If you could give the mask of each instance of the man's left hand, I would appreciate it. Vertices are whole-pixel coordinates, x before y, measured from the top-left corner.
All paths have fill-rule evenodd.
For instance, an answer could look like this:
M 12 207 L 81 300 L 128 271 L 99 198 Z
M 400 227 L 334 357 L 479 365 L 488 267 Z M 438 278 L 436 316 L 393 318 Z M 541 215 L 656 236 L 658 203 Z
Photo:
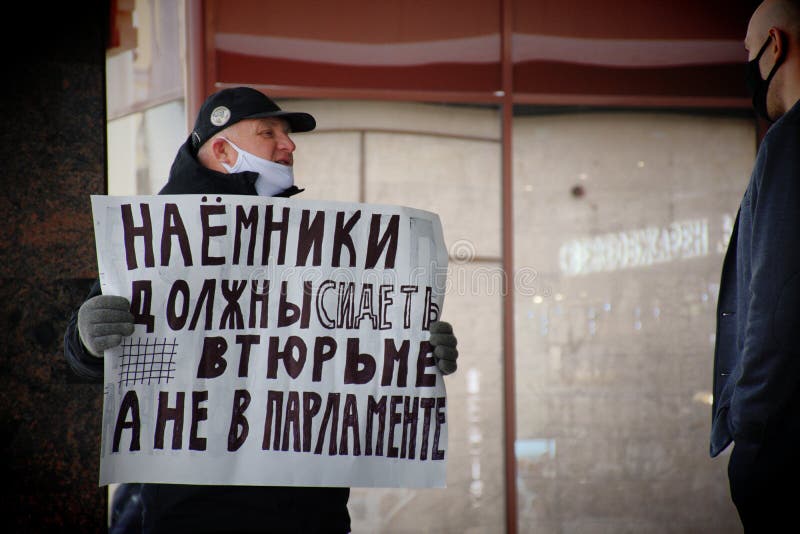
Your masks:
M 449 323 L 442 321 L 438 321 L 430 323 L 430 343 L 434 349 L 433 353 L 437 366 L 444 375 L 450 374 L 456 371 L 458 352 L 456 348 L 457 344 L 457 340 L 453 333 L 452 327 Z

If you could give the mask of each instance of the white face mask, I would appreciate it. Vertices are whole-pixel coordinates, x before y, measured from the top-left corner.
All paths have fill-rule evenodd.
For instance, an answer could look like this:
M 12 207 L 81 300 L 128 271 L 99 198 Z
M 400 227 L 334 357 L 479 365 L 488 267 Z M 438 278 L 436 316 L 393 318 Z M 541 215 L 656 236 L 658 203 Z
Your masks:
M 258 194 L 262 196 L 273 196 L 286 190 L 294 184 L 292 167 L 276 163 L 257 156 L 242 149 L 226 138 L 221 137 L 226 141 L 237 151 L 238 156 L 235 164 L 231 166 L 225 163 L 220 163 L 230 173 L 249 171 L 258 173 L 258 177 L 254 185 Z

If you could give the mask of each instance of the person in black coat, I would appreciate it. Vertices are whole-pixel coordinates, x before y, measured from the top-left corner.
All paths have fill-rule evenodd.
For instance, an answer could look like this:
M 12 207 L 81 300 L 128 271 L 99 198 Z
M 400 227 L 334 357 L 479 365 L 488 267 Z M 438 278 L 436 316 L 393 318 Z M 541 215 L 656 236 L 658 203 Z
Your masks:
M 237 87 L 222 90 L 210 96 L 201 107 L 192 133 L 179 150 L 171 169 L 168 182 L 158 194 L 223 194 L 289 197 L 302 191 L 294 185 L 292 170 L 294 146 L 289 133 L 312 131 L 317 124 L 310 114 L 282 110 L 264 94 L 251 88 Z M 347 507 L 349 488 L 145 484 L 123 485 L 121 496 L 130 498 L 115 500 L 113 518 L 122 518 L 112 525 L 112 531 L 175 532 L 316 532 L 345 533 L 350 531 L 350 519 Z M 121 296 L 101 295 L 99 280 L 93 286 L 86 300 L 69 320 L 65 336 L 65 356 L 74 372 L 83 377 L 101 382 L 103 378 L 103 351 L 118 345 L 134 330 L 129 300 Z M 445 374 L 455 372 L 457 361 L 456 339 L 448 322 L 439 321 L 431 324 L 431 342 L 439 369 Z
M 794 522 L 794 508 L 800 494 L 800 344 L 797 337 L 800 332 L 800 103 L 800 2 L 789 0 L 766 0 L 753 13 L 744 43 L 749 52 L 748 74 L 755 110 L 773 123 L 759 147 L 750 181 L 742 199 L 723 267 L 718 303 L 710 453 L 713 458 L 734 442 L 728 468 L 731 495 L 746 532 L 781 532 Z

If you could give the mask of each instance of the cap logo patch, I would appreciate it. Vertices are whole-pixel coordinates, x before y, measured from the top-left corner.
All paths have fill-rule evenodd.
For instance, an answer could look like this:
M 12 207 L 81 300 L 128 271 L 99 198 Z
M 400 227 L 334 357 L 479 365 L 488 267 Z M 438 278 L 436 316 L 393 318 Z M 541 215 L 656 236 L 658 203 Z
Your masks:
M 210 116 L 210 121 L 213 125 L 217 126 L 221 126 L 225 124 L 229 121 L 231 115 L 230 111 L 227 107 L 223 106 L 219 106 L 213 110 Z

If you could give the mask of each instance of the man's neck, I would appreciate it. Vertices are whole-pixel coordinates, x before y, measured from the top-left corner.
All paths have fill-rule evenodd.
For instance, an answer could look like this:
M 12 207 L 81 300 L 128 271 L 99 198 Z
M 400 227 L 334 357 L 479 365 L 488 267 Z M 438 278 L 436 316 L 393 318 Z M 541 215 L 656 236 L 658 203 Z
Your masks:
M 800 66 L 797 61 L 792 61 L 787 59 L 783 64 L 785 80 L 783 89 L 782 102 L 785 113 L 792 109 L 800 99 Z

